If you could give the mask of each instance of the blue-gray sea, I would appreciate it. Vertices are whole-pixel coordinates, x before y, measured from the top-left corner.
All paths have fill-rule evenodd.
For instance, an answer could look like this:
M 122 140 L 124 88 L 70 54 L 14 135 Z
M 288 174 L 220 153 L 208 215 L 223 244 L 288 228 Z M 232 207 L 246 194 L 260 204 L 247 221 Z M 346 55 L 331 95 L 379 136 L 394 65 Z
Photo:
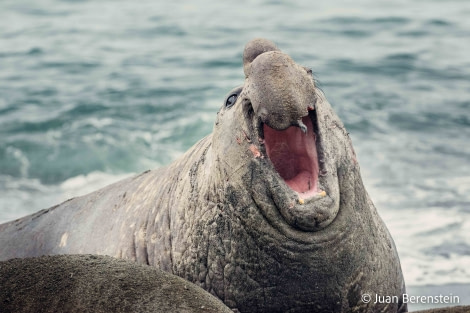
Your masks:
M 11 220 L 95 189 L 138 172 L 168 164 L 204 136 L 211 132 L 217 111 L 226 92 L 244 81 L 241 59 L 244 43 L 255 37 L 265 37 L 274 41 L 297 62 L 311 68 L 322 89 L 351 134 L 367 189 L 395 240 L 408 286 L 470 284 L 470 0 L 419 0 L 291 1 L 271 0 L 226 2 L 210 0 L 182 1 L 114 1 L 2 0 L 0 4 L 0 222 Z M 470 294 L 468 287 L 457 292 Z

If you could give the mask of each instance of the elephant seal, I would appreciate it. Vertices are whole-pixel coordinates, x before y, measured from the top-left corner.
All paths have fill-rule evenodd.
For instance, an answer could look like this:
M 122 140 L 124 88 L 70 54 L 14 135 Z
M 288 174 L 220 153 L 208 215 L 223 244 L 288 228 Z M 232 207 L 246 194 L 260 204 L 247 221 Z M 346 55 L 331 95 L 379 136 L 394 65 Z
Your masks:
M 0 259 L 55 254 L 89 253 L 114 256 L 154 266 L 184 278 L 215 295 L 234 311 L 247 312 L 402 312 L 408 310 L 401 299 L 405 289 L 400 263 L 393 240 L 363 186 L 359 167 L 348 133 L 321 91 L 316 87 L 311 70 L 297 64 L 271 42 L 264 39 L 255 39 L 246 44 L 243 60 L 245 83 L 228 94 L 216 118 L 213 133 L 198 142 L 181 157 L 166 167 L 144 173 L 116 183 L 88 195 L 72 199 L 54 207 L 0 226 Z M 363 293 L 397 296 L 401 300 L 391 304 L 364 303 L 361 298 Z
M 2 313 L 57 312 L 77 313 L 90 312 L 120 312 L 159 313 L 175 312 L 198 313 L 234 313 L 228 308 L 221 301 L 199 287 L 181 278 L 162 271 L 156 268 L 106 256 L 84 255 L 57 255 L 34 258 L 16 259 L 0 262 L 0 307 Z

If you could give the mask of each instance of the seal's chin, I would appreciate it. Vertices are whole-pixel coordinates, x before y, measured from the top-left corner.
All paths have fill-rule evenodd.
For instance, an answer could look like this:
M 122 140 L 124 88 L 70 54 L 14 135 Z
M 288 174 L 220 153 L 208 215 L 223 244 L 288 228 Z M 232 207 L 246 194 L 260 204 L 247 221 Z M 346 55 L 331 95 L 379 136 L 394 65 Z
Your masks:
M 301 120 L 307 127 L 307 131 L 305 134 L 299 127 L 293 126 L 281 131 L 273 129 L 265 124 L 263 125 L 264 141 L 267 155 L 278 173 L 289 187 L 303 198 L 309 198 L 315 196 L 320 192 L 318 184 L 319 165 L 318 164 L 318 155 L 316 145 L 316 135 L 311 118 L 306 116 Z

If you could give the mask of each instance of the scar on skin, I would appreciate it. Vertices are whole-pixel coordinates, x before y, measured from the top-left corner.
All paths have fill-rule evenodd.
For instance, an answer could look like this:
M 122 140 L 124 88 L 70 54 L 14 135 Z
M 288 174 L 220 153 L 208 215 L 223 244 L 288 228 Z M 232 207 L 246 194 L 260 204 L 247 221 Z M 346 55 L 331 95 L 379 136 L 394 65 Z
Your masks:
M 263 157 L 258 149 L 255 145 L 251 144 L 249 148 L 250 150 L 253 154 L 255 158 L 263 158 Z
M 251 143 L 251 140 L 245 131 L 246 130 L 242 130 L 245 137 L 245 140 L 249 143 Z
M 61 238 L 60 242 L 59 247 L 65 247 L 67 245 L 68 233 L 64 233 L 61 237 Z

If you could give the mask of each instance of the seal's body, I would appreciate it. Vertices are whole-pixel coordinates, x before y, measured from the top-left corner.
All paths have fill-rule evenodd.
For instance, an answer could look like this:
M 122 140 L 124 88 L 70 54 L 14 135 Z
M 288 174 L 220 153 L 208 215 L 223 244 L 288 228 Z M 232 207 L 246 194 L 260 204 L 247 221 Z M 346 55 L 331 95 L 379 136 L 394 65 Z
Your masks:
M 383 304 L 365 303 L 361 296 L 366 293 L 401 297 L 404 292 L 404 283 L 397 253 L 393 241 L 363 186 L 359 168 L 348 133 L 320 90 L 316 87 L 310 70 L 298 65 L 266 39 L 256 39 L 246 45 L 244 55 L 245 83 L 228 94 L 225 103 L 218 113 L 213 133 L 199 142 L 184 155 L 166 168 L 150 171 L 107 187 L 88 195 L 70 200 L 58 206 L 0 226 L 0 259 L 48 254 L 77 253 L 105 254 L 155 266 L 193 282 L 219 297 L 230 308 L 245 312 L 406 312 L 406 303 Z
M 68 313 L 99 312 L 127 313 L 131 312 L 148 313 L 164 313 L 173 312 L 196 313 L 234 313 L 219 300 L 202 289 L 178 277 L 152 267 L 141 265 L 125 260 L 112 258 L 107 256 L 87 255 L 56 255 L 34 258 L 16 259 L 0 262 L 0 307 L 2 313 L 64 312 Z

